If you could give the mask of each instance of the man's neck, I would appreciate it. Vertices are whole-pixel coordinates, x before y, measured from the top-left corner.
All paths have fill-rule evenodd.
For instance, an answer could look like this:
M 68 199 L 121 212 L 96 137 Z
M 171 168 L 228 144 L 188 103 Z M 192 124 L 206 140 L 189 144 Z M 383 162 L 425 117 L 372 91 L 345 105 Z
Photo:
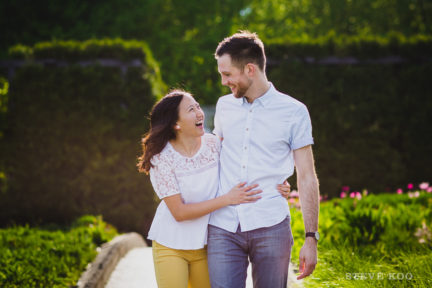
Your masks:
M 262 96 L 269 90 L 271 85 L 269 81 L 268 81 L 266 77 L 261 77 L 257 79 L 256 79 L 248 90 L 245 97 L 249 103 L 253 103 L 256 99 Z

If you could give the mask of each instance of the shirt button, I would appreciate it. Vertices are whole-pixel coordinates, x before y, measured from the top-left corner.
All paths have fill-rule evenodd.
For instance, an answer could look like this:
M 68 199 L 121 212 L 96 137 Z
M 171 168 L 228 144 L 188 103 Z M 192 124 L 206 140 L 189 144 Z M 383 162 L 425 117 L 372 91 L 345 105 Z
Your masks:
M 242 168 L 245 169 L 245 165 L 243 165 Z
M 249 128 L 246 128 L 246 131 L 249 131 Z
M 247 147 L 244 147 L 244 150 L 247 150 Z
M 252 109 L 248 111 L 251 113 L 252 111 Z

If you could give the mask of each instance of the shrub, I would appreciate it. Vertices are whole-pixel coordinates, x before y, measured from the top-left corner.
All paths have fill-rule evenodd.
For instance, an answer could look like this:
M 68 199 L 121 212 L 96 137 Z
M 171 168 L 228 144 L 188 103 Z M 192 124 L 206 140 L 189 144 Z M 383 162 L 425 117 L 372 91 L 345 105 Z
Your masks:
M 319 227 L 321 238 L 318 243 L 318 263 L 312 277 L 307 278 L 304 284 L 308 287 L 389 287 L 429 287 L 432 268 L 431 256 L 432 240 L 431 234 L 432 226 L 432 193 L 421 192 L 415 196 L 391 194 L 370 195 L 359 199 L 354 198 L 336 199 L 326 202 L 322 202 L 320 206 Z M 295 243 L 292 253 L 292 261 L 298 264 L 299 251 L 304 241 L 304 227 L 301 212 L 295 208 L 291 209 L 292 227 Z M 399 280 L 390 278 L 391 273 L 400 273 L 413 279 Z M 353 279 L 355 273 L 366 273 L 364 275 L 376 277 L 373 279 Z M 379 273 L 383 279 L 377 279 Z
M 17 226 L 0 230 L 0 287 L 71 287 L 75 285 L 88 263 L 92 261 L 97 253 L 97 247 L 113 238 L 116 234 L 116 229 L 104 222 L 101 217 L 89 216 L 82 216 L 70 227 L 63 229 L 55 225 L 51 227 L 39 227 Z

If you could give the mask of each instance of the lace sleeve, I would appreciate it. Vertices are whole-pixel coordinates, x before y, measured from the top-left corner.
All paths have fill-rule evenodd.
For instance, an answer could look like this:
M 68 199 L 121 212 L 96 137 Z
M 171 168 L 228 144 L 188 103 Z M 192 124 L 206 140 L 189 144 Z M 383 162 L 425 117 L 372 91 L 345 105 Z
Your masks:
M 206 137 L 207 137 L 206 140 L 211 150 L 219 155 L 220 155 L 221 147 L 221 142 L 220 138 L 216 135 L 211 134 L 207 134 Z
M 179 187 L 176 179 L 175 175 L 171 166 L 166 159 L 160 158 L 156 156 L 153 162 L 154 167 L 150 169 L 150 179 L 152 183 L 154 190 L 160 199 L 180 193 Z

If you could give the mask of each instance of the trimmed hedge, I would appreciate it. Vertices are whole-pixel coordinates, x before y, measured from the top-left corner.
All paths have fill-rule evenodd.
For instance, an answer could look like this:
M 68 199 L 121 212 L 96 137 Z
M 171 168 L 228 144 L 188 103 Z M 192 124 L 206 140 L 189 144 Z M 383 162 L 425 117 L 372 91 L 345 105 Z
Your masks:
M 93 261 L 97 253 L 97 247 L 104 243 L 109 241 L 117 234 L 116 229 L 103 221 L 101 217 L 89 216 L 83 216 L 78 219 L 69 227 L 65 229 L 58 227 L 40 227 L 18 226 L 0 230 L 0 287 L 74 287 L 89 262 Z
M 16 59 L 39 60 L 54 59 L 59 61 L 64 60 L 72 62 L 87 60 L 108 59 L 112 59 L 124 61 L 141 60 L 145 63 L 145 76 L 151 83 L 154 95 L 162 96 L 166 88 L 162 80 L 161 74 L 158 63 L 153 57 L 150 49 L 146 43 L 142 41 L 132 40 L 123 40 L 118 38 L 114 39 L 105 38 L 103 39 L 92 39 L 85 41 L 73 41 L 75 40 L 63 41 L 40 42 L 31 47 L 19 44 L 14 46 L 9 49 L 9 58 Z
M 92 41 L 82 43 L 73 42 L 60 54 L 62 43 L 40 44 L 32 48 L 34 56 L 67 59 L 68 65 L 41 65 L 31 61 L 16 71 L 16 76 L 10 81 L 8 123 L 1 151 L 5 164 L 8 187 L 6 191 L 1 191 L 0 216 L 1 223 L 7 223 L 12 220 L 18 223 L 66 223 L 83 214 L 100 214 L 121 230 L 131 230 L 146 234 L 152 219 L 156 205 L 152 188 L 148 177 L 137 172 L 136 166 L 137 156 L 141 153 L 140 138 L 148 129 L 147 114 L 159 95 L 155 93 L 165 86 L 161 81 L 155 61 L 146 61 L 152 57 L 145 45 L 139 48 L 137 42 L 114 40 Z M 144 58 L 140 67 L 130 67 L 123 73 L 120 67 L 105 67 L 95 62 L 90 65 L 81 65 L 77 62 L 82 54 L 85 59 L 111 55 L 124 59 L 137 55 L 138 50 Z M 84 47 L 92 47 L 90 52 L 85 52 Z M 111 54 L 100 51 L 116 51 Z M 130 46 L 134 47 L 130 55 Z M 103 47 L 108 42 L 108 47 Z
M 267 56 L 271 58 L 280 60 L 291 57 L 326 57 L 330 56 L 343 57 L 355 57 L 359 59 L 369 59 L 392 56 L 398 56 L 406 58 L 406 60 L 423 60 L 424 58 L 430 61 L 432 56 L 430 52 L 432 49 L 432 36 L 420 34 L 414 35 L 408 37 L 398 32 L 389 32 L 386 36 L 374 35 L 336 35 L 334 31 L 317 38 L 286 38 L 274 40 L 270 40 L 266 43 L 267 47 Z
M 300 100 L 308 106 L 311 116 L 315 141 L 314 150 L 321 193 L 337 197 L 342 186 L 349 185 L 354 190 L 361 190 L 366 187 L 374 192 L 387 191 L 402 187 L 407 183 L 418 183 L 430 180 L 430 162 L 427 156 L 432 154 L 432 126 L 425 123 L 432 123 L 432 116 L 430 112 L 432 105 L 430 78 L 432 74 L 432 62 L 383 65 L 376 64 L 350 65 L 311 65 L 298 62 L 282 62 L 281 65 L 269 67 L 268 76 L 278 89 Z
M 0 76 L 0 141 L 3 137 L 3 132 L 6 127 L 5 128 L 6 122 L 6 116 L 8 104 L 8 100 L 9 82 L 4 78 Z

